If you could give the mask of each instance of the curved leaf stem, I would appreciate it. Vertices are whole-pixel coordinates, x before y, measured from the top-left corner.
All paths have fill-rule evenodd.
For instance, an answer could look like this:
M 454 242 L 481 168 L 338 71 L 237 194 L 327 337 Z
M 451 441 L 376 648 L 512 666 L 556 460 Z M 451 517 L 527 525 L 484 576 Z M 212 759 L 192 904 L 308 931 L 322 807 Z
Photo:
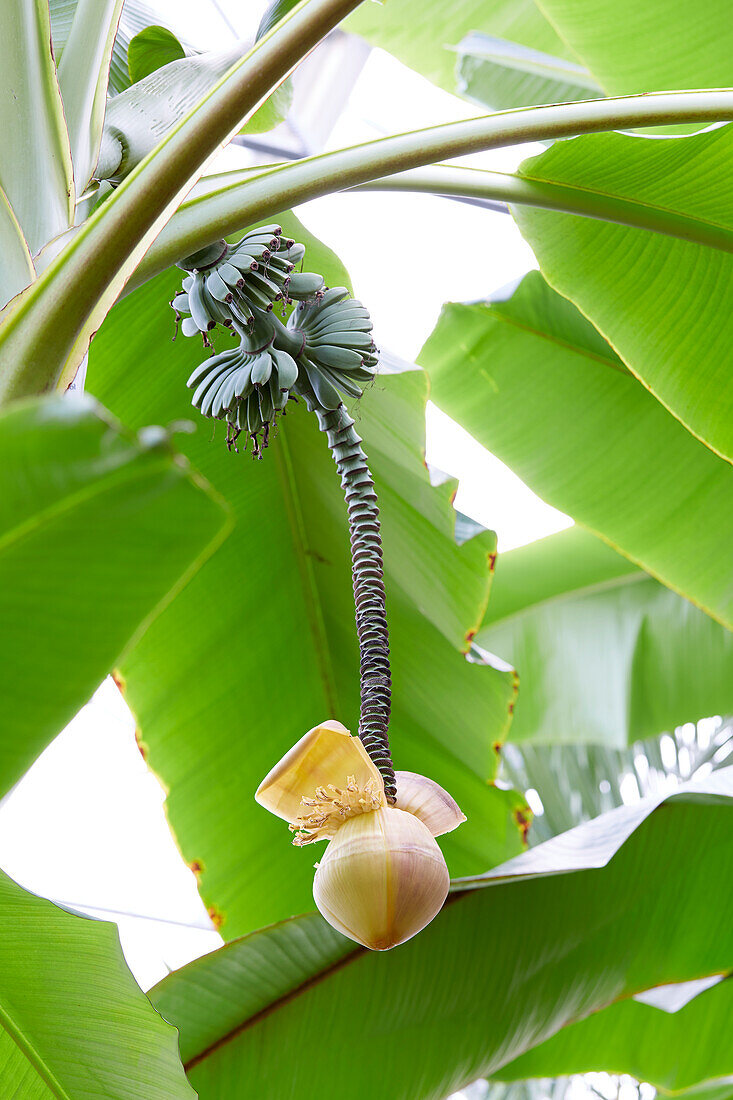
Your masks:
M 733 230 L 726 226 L 664 208 L 602 192 L 514 175 L 438 165 L 386 177 L 362 185 L 352 190 L 425 193 L 457 198 L 492 199 L 511 205 L 528 205 L 644 229 L 733 253 Z
M 451 158 L 504 146 L 604 131 L 691 122 L 701 123 L 733 119 L 733 89 L 705 91 L 666 92 L 518 109 L 396 135 L 257 172 L 220 191 L 201 196 L 183 205 L 149 250 L 129 283 L 131 289 L 174 263 L 180 257 L 226 233 L 233 232 L 307 200 L 362 185 Z M 483 197 L 506 197 L 511 186 L 513 202 L 541 197 L 548 203 L 570 202 L 574 189 L 490 173 L 497 189 L 482 191 Z M 618 220 L 628 212 L 641 227 L 657 230 L 661 217 L 650 215 L 646 225 L 643 204 L 630 204 L 628 209 L 623 201 L 597 195 L 597 203 L 588 191 L 581 200 L 583 213 L 604 209 Z M 682 230 L 684 216 L 671 214 L 665 224 L 671 229 L 673 220 L 679 222 L 678 230 L 693 233 L 690 223 Z M 727 230 L 717 236 L 711 229 L 710 235 L 721 242 Z

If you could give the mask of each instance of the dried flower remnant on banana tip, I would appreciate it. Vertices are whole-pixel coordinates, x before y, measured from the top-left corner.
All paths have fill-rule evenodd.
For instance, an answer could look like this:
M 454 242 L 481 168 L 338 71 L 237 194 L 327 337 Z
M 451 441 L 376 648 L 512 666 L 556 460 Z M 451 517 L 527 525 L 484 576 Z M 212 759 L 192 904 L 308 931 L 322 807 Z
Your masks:
M 330 721 L 312 729 L 288 752 L 263 781 L 254 796 L 261 805 L 288 822 L 297 846 L 325 840 L 329 843 L 316 871 L 313 888 L 316 905 L 327 921 L 346 936 L 373 950 L 385 950 L 404 942 L 425 927 L 441 909 L 448 892 L 449 876 L 444 858 L 434 838 L 457 827 L 466 819 L 451 796 L 431 779 L 409 772 L 397 772 L 397 800 L 393 807 L 387 801 L 382 776 L 358 737 L 353 737 L 341 723 Z
M 205 416 L 227 422 L 227 445 L 235 450 L 240 436 L 252 441 L 252 456 L 260 458 L 279 416 L 291 399 L 303 398 L 309 409 L 339 409 L 344 396 L 361 397 L 363 384 L 371 380 L 377 366 L 370 316 L 361 302 L 351 298 L 345 288 L 326 288 L 321 275 L 294 270 L 304 260 L 305 246 L 283 236 L 280 225 L 269 225 L 250 231 L 234 245 L 219 241 L 178 262 L 187 274 L 171 304 L 184 336 L 201 335 L 210 354 L 188 378 L 188 387 L 194 390 L 192 402 Z M 210 336 L 219 325 L 239 338 L 239 345 L 215 355 Z

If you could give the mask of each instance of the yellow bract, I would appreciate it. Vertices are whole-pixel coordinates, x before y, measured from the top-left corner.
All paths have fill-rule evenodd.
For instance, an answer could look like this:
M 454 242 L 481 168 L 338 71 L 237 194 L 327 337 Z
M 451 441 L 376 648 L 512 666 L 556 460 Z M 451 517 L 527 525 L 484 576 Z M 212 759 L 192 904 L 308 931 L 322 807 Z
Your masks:
M 381 799 L 385 800 L 382 777 L 359 738 L 352 736 L 340 722 L 328 721 L 312 729 L 300 739 L 263 780 L 255 795 L 255 799 L 272 813 L 294 824 L 302 813 L 302 798 L 315 798 L 318 788 L 345 787 L 350 776 L 359 789 L 366 790 L 370 781 L 381 789 Z

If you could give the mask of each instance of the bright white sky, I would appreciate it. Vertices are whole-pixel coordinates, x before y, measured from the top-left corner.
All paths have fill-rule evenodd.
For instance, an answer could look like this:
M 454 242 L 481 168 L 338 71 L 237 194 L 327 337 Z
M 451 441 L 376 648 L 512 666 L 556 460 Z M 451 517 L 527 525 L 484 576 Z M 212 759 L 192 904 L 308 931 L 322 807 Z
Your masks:
M 189 870 L 184 866 L 164 819 L 164 791 L 145 767 L 135 745 L 133 721 L 113 684 L 109 680 L 0 805 L 0 866 L 26 888 L 96 916 L 117 921 L 130 967 L 145 988 L 189 959 L 215 947 L 221 939 L 211 927 Z M 415 357 L 446 300 L 472 300 L 487 295 L 535 266 L 533 256 L 508 216 L 433 197 L 366 194 L 323 198 L 297 210 L 304 223 L 339 253 L 351 273 L 356 293 L 365 300 L 374 318 L 377 344 L 409 360 Z M 567 526 L 570 521 L 539 501 L 516 477 L 438 410 L 428 410 L 428 461 L 461 480 L 457 507 L 499 532 L 500 548 L 507 549 Z M 477 114 L 476 110 L 430 85 L 384 53 L 371 53 L 327 146 L 336 147 L 386 133 Z M 189 40 L 203 47 L 219 47 L 226 41 L 227 25 L 201 0 L 159 0 L 156 6 Z M 421 239 L 430 232 L 430 278 L 413 288 L 403 268 L 383 263 L 389 241 Z M 231 1 L 222 5 L 240 36 L 253 32 L 262 6 Z M 468 163 L 509 171 L 532 150 L 526 147 L 467 159 Z M 457 242 L 470 236 L 474 246 L 458 260 Z

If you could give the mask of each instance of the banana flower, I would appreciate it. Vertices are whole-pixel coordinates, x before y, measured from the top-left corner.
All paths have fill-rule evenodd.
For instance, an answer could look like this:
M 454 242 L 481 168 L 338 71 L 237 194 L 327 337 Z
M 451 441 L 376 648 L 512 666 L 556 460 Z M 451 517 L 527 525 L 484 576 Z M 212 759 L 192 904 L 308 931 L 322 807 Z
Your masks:
M 339 723 L 330 720 L 314 728 L 296 743 L 261 783 L 254 797 L 263 807 L 288 822 L 297 846 L 327 839 L 329 845 L 316 869 L 313 891 L 315 903 L 324 918 L 342 934 L 372 950 L 386 950 L 406 941 L 427 925 L 441 909 L 448 892 L 449 876 L 443 854 L 433 838 L 454 829 L 466 819 L 451 796 L 434 781 L 412 772 L 397 772 L 397 801 L 393 807 L 387 803 L 382 776 L 360 740 Z

